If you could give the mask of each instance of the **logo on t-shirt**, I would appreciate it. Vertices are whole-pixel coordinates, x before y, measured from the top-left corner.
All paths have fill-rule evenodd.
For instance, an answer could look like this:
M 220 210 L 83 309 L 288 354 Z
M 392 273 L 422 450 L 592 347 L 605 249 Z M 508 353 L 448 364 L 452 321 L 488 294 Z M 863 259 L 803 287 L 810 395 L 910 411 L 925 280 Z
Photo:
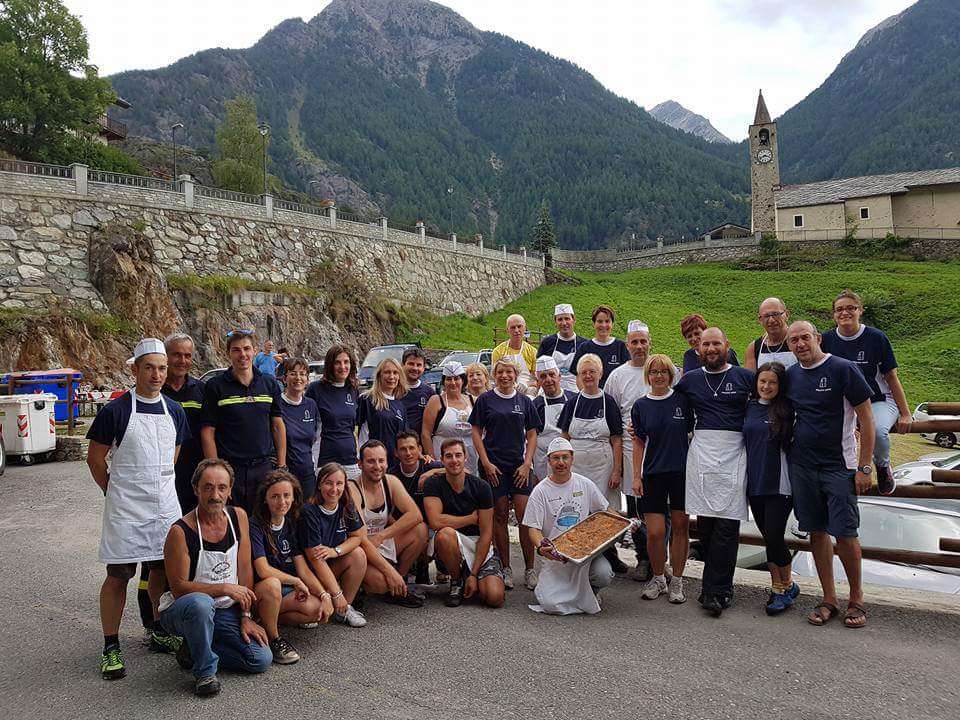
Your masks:
M 680 406 L 675 408 L 674 417 L 676 419 L 685 419 L 684 416 L 683 410 Z
M 352 395 L 348 394 L 345 399 L 345 404 L 349 405 L 353 405 L 355 404 Z
M 580 514 L 578 506 L 571 503 L 566 503 L 560 507 L 557 513 L 556 520 L 557 527 L 567 528 L 571 527 L 579 522 Z
M 862 349 L 857 354 L 857 358 L 856 362 L 860 363 L 865 362 L 865 353 Z
M 517 414 L 523 414 L 523 411 L 520 404 L 518 403 L 516 404 L 515 404 L 512 410 L 512 413 Z
M 395 408 L 394 411 L 395 416 L 398 420 L 403 421 L 404 417 L 404 415 L 400 408 Z
M 618 356 L 615 354 L 611 356 L 609 360 L 609 364 L 614 365 L 619 364 Z
M 818 386 L 816 390 L 818 392 L 828 392 L 832 389 L 829 385 L 828 376 L 822 376 L 819 381 Z
M 280 554 L 285 556 L 290 554 L 291 548 L 289 541 L 285 538 L 281 540 L 279 547 Z
M 313 419 L 309 410 L 305 410 L 302 422 L 312 422 Z
M 419 406 L 424 408 L 427 403 L 427 397 L 422 395 L 419 399 Z

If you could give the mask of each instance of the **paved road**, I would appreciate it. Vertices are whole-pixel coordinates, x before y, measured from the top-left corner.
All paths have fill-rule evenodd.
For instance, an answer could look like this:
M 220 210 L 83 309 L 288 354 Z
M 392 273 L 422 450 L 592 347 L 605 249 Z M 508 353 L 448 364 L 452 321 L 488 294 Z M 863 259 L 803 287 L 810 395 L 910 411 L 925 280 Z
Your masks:
M 605 592 L 603 613 L 594 617 L 545 617 L 527 610 L 533 594 L 515 589 L 502 610 L 446 609 L 438 600 L 417 611 L 371 602 L 368 627 L 357 630 L 337 626 L 288 633 L 305 658 L 297 666 L 275 667 L 258 678 L 224 674 L 224 693 L 216 700 L 199 701 L 190 694 L 191 678 L 168 656 L 151 654 L 141 646 L 136 604 L 131 593 L 121 634 L 130 675 L 113 684 L 101 681 L 97 667 L 101 638 L 97 615 L 97 594 L 102 575 L 96 556 L 102 499 L 80 462 L 29 467 L 10 467 L 0 481 L 0 605 L 4 627 L 0 635 L 0 703 L 5 717 L 52 718 L 230 717 L 309 718 L 331 715 L 341 718 L 618 718 L 652 716 L 687 720 L 748 717 L 829 718 L 956 718 L 960 713 L 957 672 L 960 662 L 960 619 L 959 615 L 873 606 L 868 628 L 853 632 L 836 623 L 819 630 L 808 625 L 799 612 L 775 619 L 762 615 L 762 589 L 738 588 L 737 605 L 718 620 L 705 617 L 692 600 L 683 606 L 640 601 L 638 584 L 621 579 Z M 804 595 L 799 607 L 810 610 L 814 598 Z M 696 581 L 691 581 L 689 595 L 696 596 Z

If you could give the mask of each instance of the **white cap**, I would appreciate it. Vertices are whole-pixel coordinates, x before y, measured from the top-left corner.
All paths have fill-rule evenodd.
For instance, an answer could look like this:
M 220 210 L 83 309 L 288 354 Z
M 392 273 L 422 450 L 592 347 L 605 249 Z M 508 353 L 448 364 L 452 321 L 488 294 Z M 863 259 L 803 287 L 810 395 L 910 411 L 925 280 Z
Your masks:
M 564 451 L 568 451 L 573 452 L 573 447 L 569 440 L 562 437 L 556 437 L 549 443 L 547 451 L 547 456 L 555 452 Z
M 536 361 L 535 371 L 538 372 L 548 371 L 554 369 L 559 369 L 555 359 L 551 356 L 540 356 Z
M 563 314 L 567 314 L 574 315 L 574 310 L 572 304 L 562 303 L 555 306 L 554 314 L 555 316 Z
M 441 373 L 443 377 L 456 377 L 466 374 L 463 366 L 460 362 L 452 361 L 445 364 L 442 367 Z
M 166 356 L 166 351 L 165 346 L 162 340 L 155 338 L 144 338 L 136 345 L 133 356 L 127 360 L 127 364 L 133 364 L 141 357 L 148 354 L 160 354 Z
M 649 332 L 649 328 L 647 324 L 640 320 L 629 320 L 627 332 L 628 334 L 636 332 Z

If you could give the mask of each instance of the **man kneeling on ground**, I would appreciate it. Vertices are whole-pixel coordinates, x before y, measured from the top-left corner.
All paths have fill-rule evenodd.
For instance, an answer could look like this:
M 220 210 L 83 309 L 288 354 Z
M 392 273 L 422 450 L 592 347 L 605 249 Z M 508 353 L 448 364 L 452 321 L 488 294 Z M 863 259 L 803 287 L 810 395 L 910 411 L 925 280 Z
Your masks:
M 465 472 L 466 448 L 462 440 L 451 438 L 441 444 L 441 459 L 445 472 L 426 481 L 424 488 L 424 503 L 429 527 L 436 532 L 434 543 L 435 554 L 451 574 L 450 593 L 445 602 L 449 607 L 459 606 L 463 600 L 477 595 L 482 603 L 493 608 L 502 607 L 504 600 L 504 586 L 501 560 L 492 546 L 493 522 L 493 495 L 489 484 Z
M 257 599 L 254 592 L 248 517 L 240 507 L 226 506 L 233 487 L 233 471 L 229 464 L 220 459 L 206 459 L 199 464 L 191 480 L 199 502 L 195 510 L 175 523 L 168 533 L 164 549 L 164 565 L 171 590 L 163 595 L 159 605 L 161 622 L 168 631 L 185 638 L 176 660 L 186 669 L 192 669 L 196 681 L 195 694 L 203 696 L 219 693 L 221 686 L 216 674 L 219 667 L 255 673 L 265 672 L 273 660 L 265 630 L 252 619 L 252 611 Z
M 581 613 L 595 614 L 600 611 L 599 590 L 612 582 L 614 575 L 610 562 L 601 554 L 588 563 L 578 565 L 570 563 L 549 550 L 550 544 L 543 542 L 545 538 L 552 540 L 593 513 L 608 509 L 608 502 L 592 480 L 573 472 L 574 454 L 572 444 L 566 438 L 556 437 L 550 443 L 546 454 L 551 473 L 532 490 L 523 521 L 530 529 L 530 536 L 540 555 L 549 561 L 544 564 L 535 593 L 539 604 L 528 606 L 534 611 L 561 615 Z

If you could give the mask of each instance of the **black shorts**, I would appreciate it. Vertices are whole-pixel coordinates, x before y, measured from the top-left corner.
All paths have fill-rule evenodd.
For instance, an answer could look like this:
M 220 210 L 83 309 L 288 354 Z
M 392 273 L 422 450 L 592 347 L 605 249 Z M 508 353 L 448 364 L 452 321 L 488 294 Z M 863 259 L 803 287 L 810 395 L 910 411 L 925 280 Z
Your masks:
M 126 563 L 122 564 L 106 564 L 106 570 L 107 576 L 127 581 L 133 578 L 136 574 L 138 563 Z M 156 560 L 154 561 L 146 561 L 142 564 L 146 565 L 150 570 L 164 570 L 164 560 Z
M 643 475 L 643 496 L 639 499 L 640 511 L 644 513 L 653 513 L 666 514 L 673 510 L 680 511 L 685 511 L 685 473 L 663 473 L 663 474 Z
M 519 466 L 496 466 L 501 470 L 501 474 L 499 478 L 499 484 L 495 487 L 491 482 L 491 489 L 493 494 L 494 500 L 504 497 L 512 497 L 516 495 L 527 496 L 531 494 L 533 488 L 537 481 L 536 475 L 532 469 L 528 472 L 528 482 L 522 487 L 516 487 L 514 475 Z M 489 481 L 484 472 L 484 478 L 488 483 Z

